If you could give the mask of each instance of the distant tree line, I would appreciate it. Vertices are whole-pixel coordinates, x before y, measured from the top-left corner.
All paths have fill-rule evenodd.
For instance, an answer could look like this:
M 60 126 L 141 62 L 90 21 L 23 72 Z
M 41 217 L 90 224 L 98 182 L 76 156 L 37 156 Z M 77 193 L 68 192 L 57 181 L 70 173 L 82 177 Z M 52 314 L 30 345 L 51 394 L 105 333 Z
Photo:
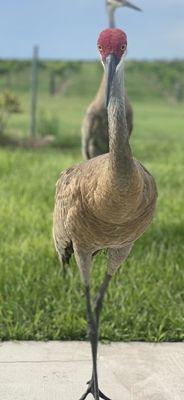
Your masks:
M 171 61 L 128 61 L 126 64 L 126 85 L 129 93 L 132 98 L 162 97 L 166 97 L 170 96 L 174 98 L 179 102 L 184 100 L 184 61 L 176 60 Z M 39 60 L 39 86 L 40 90 L 46 92 L 52 96 L 59 94 L 68 96 L 73 95 L 87 95 L 92 96 L 95 92 L 103 71 L 99 62 L 70 61 L 46 60 Z M 15 91 L 28 91 L 30 88 L 31 64 L 32 60 L 0 60 L 0 91 L 7 89 Z

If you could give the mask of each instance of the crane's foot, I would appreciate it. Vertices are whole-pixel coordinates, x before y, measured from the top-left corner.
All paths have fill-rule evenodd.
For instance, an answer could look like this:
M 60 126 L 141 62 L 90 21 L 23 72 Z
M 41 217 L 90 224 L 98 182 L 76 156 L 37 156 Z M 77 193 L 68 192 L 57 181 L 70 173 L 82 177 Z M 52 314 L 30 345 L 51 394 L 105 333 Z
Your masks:
M 99 400 L 95 397 L 94 390 L 94 386 L 93 381 L 88 382 L 89 385 L 88 388 L 84 394 L 80 399 L 81 400 L 85 400 L 89 394 L 92 394 L 95 400 Z M 104 400 L 112 400 L 106 396 L 99 390 L 99 395 L 98 397 Z

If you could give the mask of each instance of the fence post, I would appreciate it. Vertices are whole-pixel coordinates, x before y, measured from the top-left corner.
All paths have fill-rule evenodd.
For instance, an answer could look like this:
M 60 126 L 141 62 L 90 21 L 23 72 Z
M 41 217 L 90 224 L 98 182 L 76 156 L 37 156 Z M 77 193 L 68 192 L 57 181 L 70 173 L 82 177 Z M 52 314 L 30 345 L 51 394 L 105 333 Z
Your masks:
M 56 93 L 56 75 L 54 70 L 50 72 L 50 85 L 49 89 L 50 95 L 54 96 Z
M 32 73 L 31 92 L 31 110 L 30 129 L 30 133 L 32 137 L 35 137 L 36 135 L 36 113 L 37 99 L 38 79 L 37 74 L 38 76 L 38 64 L 39 48 L 38 46 L 34 46 L 33 50 L 32 69 Z
M 176 99 L 178 103 L 182 102 L 183 98 L 183 90 L 182 83 L 178 81 L 176 81 L 175 84 L 175 93 Z

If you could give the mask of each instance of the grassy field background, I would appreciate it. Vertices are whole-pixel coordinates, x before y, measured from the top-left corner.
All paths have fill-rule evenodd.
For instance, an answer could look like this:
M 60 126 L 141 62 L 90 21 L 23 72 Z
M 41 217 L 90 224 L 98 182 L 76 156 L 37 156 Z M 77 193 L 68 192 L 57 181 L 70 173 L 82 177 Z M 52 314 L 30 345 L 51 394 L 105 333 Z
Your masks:
M 55 183 L 60 171 L 82 159 L 80 147 L 80 125 L 85 109 L 96 90 L 101 73 L 96 77 L 99 66 L 86 64 L 78 75 L 73 76 L 69 88 L 64 95 L 49 96 L 45 77 L 39 91 L 38 118 L 44 113 L 57 121 L 57 139 L 60 145 L 36 150 L 5 147 L 0 147 L 0 336 L 1 340 L 18 339 L 30 340 L 65 339 L 86 339 L 85 300 L 78 270 L 74 258 L 65 278 L 61 275 L 60 266 L 52 243 L 52 216 L 54 201 Z M 183 194 L 184 176 L 183 172 L 184 110 L 183 103 L 176 103 L 172 92 L 163 91 L 163 87 L 155 89 L 155 74 L 150 75 L 151 86 L 144 77 L 139 83 L 140 88 L 144 86 L 141 99 L 131 90 L 131 67 L 127 79 L 135 115 L 135 124 L 131 143 L 134 155 L 152 172 L 157 181 L 159 196 L 155 221 L 144 236 L 136 243 L 130 256 L 113 280 L 106 298 L 102 315 L 101 340 L 179 341 L 184 339 L 184 207 Z M 20 137 L 28 136 L 30 96 L 26 88 L 18 85 L 15 78 L 10 89 L 19 95 L 23 113 L 11 116 L 7 129 L 6 135 Z M 96 256 L 92 276 L 92 285 L 94 292 L 101 283 L 106 267 L 106 258 L 104 254 Z M 1 92 L 5 86 L 5 77 L 0 82 Z M 78 89 L 85 83 L 80 95 Z M 136 73 L 134 77 L 135 86 L 137 84 Z M 87 90 L 88 76 L 90 91 Z M 158 95 L 153 95 L 152 88 Z M 143 94 L 150 91 L 150 96 Z

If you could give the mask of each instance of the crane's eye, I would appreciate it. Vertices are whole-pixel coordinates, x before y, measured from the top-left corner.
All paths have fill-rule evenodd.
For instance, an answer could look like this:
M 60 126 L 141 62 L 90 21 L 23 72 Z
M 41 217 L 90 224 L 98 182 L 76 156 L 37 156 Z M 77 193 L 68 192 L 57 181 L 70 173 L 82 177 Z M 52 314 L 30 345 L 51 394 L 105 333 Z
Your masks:
M 126 50 L 126 45 L 122 45 L 121 50 L 124 51 Z
M 102 46 L 98 45 L 98 47 L 99 51 L 102 51 Z

